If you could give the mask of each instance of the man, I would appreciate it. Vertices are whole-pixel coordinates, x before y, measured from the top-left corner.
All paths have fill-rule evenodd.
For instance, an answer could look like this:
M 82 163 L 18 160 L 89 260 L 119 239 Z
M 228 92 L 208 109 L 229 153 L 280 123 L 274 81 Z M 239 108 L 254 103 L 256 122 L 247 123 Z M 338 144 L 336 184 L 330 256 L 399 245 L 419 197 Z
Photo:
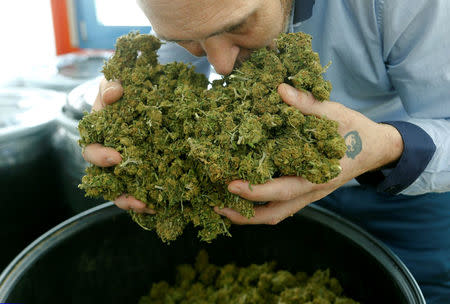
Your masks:
M 209 62 L 219 74 L 229 74 L 235 66 L 247 58 L 253 49 L 270 45 L 281 31 L 302 31 L 313 35 L 313 49 L 319 53 L 322 62 L 334 61 L 325 75 L 333 84 L 331 99 L 339 101 L 319 103 L 309 94 L 298 91 L 286 84 L 279 85 L 278 91 L 284 101 L 304 113 L 323 116 L 339 122 L 339 132 L 344 136 L 349 147 L 345 157 L 341 161 L 342 173 L 327 184 L 315 185 L 300 177 L 279 177 L 263 185 L 253 185 L 250 189 L 247 183 L 241 180 L 230 182 L 228 191 L 253 201 L 268 201 L 266 205 L 255 207 L 255 217 L 248 219 L 231 209 L 216 209 L 216 212 L 229 218 L 236 224 L 276 224 L 312 202 L 316 202 L 354 221 L 385 242 L 408 266 L 419 283 L 429 303 L 450 303 L 450 152 L 450 35 L 448 23 L 450 4 L 447 0 L 385 1 L 336 1 L 242 0 L 215 1 L 211 0 L 137 0 L 151 23 L 155 34 L 167 42 L 159 52 L 161 62 L 180 61 L 193 62 L 199 71 L 209 73 Z M 85 147 L 84 156 L 90 162 L 100 166 L 110 166 L 121 162 L 120 154 L 114 150 L 96 144 Z M 122 91 L 119 83 L 103 81 L 93 110 L 98 110 L 120 98 Z M 134 198 L 123 195 L 114 202 L 121 208 L 150 213 L 155 213 Z

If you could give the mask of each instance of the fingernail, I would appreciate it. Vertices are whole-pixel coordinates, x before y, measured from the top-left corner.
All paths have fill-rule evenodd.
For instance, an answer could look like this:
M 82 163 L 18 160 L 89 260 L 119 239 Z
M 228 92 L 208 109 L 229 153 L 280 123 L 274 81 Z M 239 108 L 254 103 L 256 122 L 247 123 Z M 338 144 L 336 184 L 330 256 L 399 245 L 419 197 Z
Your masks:
M 115 87 L 117 86 L 112 85 L 110 86 L 104 90 L 102 95 L 104 96 L 107 92 L 112 91 L 117 88 Z
M 235 194 L 239 194 L 241 191 L 240 187 L 234 184 L 229 184 L 228 186 L 228 190 L 233 193 Z
M 298 96 L 298 90 L 297 90 L 294 88 L 288 85 L 285 85 L 286 94 L 287 94 L 289 98 L 294 99 L 296 99 Z
M 107 163 L 111 165 L 114 165 L 118 163 L 117 160 L 112 157 L 107 157 L 106 160 Z
M 226 216 L 227 216 L 227 214 L 226 210 L 230 209 L 228 208 L 223 208 L 215 207 L 215 212 L 219 214 L 219 215 Z

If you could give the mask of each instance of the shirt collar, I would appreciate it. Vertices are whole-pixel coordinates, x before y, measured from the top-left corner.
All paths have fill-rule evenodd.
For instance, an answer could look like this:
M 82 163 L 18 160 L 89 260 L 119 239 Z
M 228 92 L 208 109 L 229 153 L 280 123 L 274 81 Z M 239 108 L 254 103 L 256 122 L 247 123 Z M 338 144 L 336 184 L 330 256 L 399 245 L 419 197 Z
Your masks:
M 289 22 L 288 32 L 292 33 L 294 31 L 293 26 L 298 24 L 308 19 L 312 16 L 313 7 L 315 3 L 315 0 L 293 0 L 292 5 Z

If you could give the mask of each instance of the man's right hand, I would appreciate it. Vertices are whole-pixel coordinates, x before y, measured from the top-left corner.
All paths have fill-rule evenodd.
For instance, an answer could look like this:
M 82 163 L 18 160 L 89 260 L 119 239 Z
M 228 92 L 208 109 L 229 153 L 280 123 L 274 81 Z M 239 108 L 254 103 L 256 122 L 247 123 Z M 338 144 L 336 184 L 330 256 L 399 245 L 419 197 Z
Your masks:
M 102 146 L 101 144 L 95 143 L 96 144 L 91 144 L 85 147 L 83 151 L 83 156 L 86 161 L 100 167 L 107 167 L 119 164 L 122 160 L 120 153 L 111 148 Z M 123 94 L 123 89 L 119 81 L 107 81 L 104 77 L 101 81 L 98 94 L 92 108 L 92 111 L 98 111 L 115 102 L 120 99 Z M 154 210 L 147 208 L 146 204 L 134 198 L 134 197 L 123 194 L 113 202 L 120 208 L 126 210 L 133 210 L 139 213 L 144 213 L 155 214 Z

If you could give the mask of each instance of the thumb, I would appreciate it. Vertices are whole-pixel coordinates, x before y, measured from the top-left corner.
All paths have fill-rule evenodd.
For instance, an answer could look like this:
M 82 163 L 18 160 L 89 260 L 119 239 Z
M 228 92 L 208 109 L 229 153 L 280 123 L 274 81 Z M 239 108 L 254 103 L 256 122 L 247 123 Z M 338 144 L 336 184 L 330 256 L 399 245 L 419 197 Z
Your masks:
M 311 93 L 307 91 L 301 91 L 285 83 L 283 83 L 278 86 L 278 92 L 285 103 L 289 105 L 294 107 L 299 110 L 304 114 L 324 115 L 323 104 L 315 99 Z
M 299 90 L 285 83 L 283 83 L 278 86 L 278 92 L 285 103 L 297 109 L 305 115 L 312 115 L 319 117 L 337 121 L 339 124 L 339 129 L 341 134 L 346 134 L 350 125 L 352 125 L 354 129 L 357 123 L 367 118 L 360 113 L 344 106 L 338 102 L 330 101 L 325 101 L 321 102 L 316 100 L 313 96 L 311 92 Z

